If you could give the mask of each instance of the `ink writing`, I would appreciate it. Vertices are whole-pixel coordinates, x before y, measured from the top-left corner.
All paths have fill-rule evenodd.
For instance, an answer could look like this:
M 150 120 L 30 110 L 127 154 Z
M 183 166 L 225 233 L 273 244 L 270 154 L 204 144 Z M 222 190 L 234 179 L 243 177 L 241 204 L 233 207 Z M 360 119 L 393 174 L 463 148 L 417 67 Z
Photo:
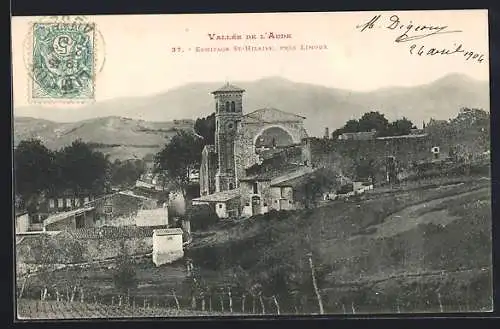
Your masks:
M 451 48 L 441 48 L 427 47 L 423 45 L 418 46 L 417 44 L 413 44 L 409 47 L 409 51 L 411 55 L 424 56 L 449 55 L 462 55 L 466 61 L 476 61 L 481 64 L 484 60 L 484 54 L 481 54 L 474 51 L 463 49 L 463 44 L 455 45 Z
M 392 15 L 386 19 L 382 18 L 382 15 L 376 15 L 365 23 L 356 26 L 356 28 L 363 32 L 369 29 L 380 28 L 396 31 L 400 34 L 393 40 L 397 43 L 406 42 L 425 38 L 436 35 L 463 32 L 460 30 L 449 30 L 447 25 L 432 25 L 416 24 L 412 21 L 402 22 L 398 15 Z

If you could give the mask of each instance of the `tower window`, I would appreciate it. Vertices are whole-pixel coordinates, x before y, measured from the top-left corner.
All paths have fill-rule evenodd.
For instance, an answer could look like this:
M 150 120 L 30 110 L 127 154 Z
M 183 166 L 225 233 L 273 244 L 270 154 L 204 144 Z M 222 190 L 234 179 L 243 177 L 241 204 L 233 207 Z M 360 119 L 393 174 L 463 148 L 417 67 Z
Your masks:
M 255 182 L 253 184 L 253 192 L 254 194 L 258 194 L 258 184 L 259 183 Z
M 231 103 L 231 112 L 235 112 L 235 103 L 233 100 Z
M 216 104 L 215 111 L 218 112 L 218 102 L 216 102 Z
M 226 112 L 230 112 L 230 103 L 228 100 L 226 103 Z

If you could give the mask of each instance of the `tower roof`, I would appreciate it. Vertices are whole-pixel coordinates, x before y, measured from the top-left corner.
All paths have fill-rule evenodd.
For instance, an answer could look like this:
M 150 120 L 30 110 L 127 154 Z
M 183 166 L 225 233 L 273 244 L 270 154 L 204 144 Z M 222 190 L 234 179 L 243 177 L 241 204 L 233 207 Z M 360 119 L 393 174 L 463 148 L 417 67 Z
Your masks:
M 225 85 L 218 89 L 212 92 L 212 94 L 224 92 L 244 92 L 245 90 L 229 83 L 228 81 Z

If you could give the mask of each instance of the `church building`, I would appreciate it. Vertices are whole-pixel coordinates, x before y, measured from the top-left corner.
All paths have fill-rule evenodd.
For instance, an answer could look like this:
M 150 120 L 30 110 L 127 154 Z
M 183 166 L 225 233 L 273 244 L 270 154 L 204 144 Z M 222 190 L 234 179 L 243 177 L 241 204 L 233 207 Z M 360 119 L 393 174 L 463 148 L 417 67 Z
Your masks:
M 213 92 L 214 100 L 216 125 L 215 138 L 215 145 L 208 145 L 203 149 L 200 173 L 200 197 L 193 200 L 194 204 L 199 203 L 205 203 L 214 204 L 217 214 L 222 218 L 263 213 L 271 209 L 275 209 L 284 203 L 271 199 L 273 180 L 285 181 L 302 175 L 312 170 L 303 159 L 301 151 L 301 142 L 308 137 L 303 124 L 305 117 L 272 108 L 262 108 L 243 114 L 243 97 L 245 90 L 228 83 Z M 271 172 L 269 168 L 271 159 L 281 158 L 284 164 L 272 166 Z M 288 200 L 286 208 L 291 210 L 293 201 Z M 280 199 L 282 193 L 275 193 Z M 286 192 L 286 196 L 290 197 L 290 193 Z

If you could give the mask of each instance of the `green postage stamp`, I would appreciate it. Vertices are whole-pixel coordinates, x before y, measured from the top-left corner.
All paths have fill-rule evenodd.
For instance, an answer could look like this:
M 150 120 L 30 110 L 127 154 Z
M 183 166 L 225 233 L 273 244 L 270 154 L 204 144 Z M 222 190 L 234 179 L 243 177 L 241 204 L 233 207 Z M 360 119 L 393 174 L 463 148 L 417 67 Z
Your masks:
M 32 33 L 32 59 L 31 72 L 32 78 L 30 82 L 31 95 L 32 101 L 54 101 L 83 102 L 94 99 L 95 93 L 95 31 L 94 24 L 86 22 L 66 22 L 62 23 L 34 23 Z

